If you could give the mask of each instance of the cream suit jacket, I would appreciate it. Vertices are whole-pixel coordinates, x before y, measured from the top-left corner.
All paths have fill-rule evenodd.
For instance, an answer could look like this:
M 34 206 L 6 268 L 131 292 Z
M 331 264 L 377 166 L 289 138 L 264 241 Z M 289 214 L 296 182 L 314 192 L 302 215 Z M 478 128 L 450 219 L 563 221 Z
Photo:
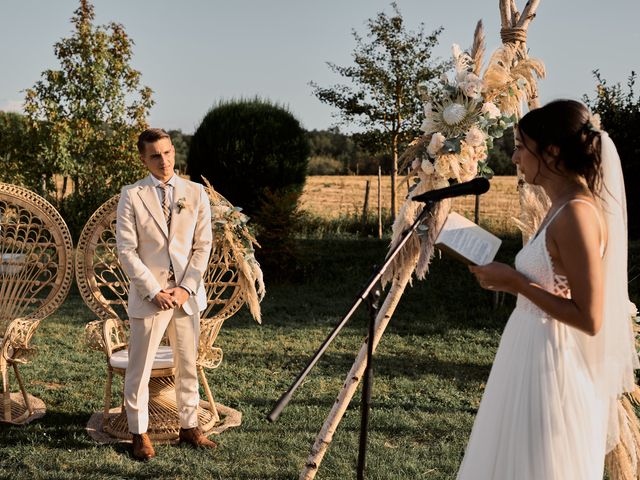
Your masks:
M 148 297 L 154 292 L 167 287 L 170 266 L 172 263 L 177 285 L 186 287 L 193 293 L 182 307 L 187 314 L 191 315 L 206 308 L 206 294 L 203 282 L 203 275 L 207 267 L 212 244 L 211 211 L 208 197 L 202 185 L 176 177 L 174 188 L 170 230 L 168 229 L 157 192 L 150 175 L 134 184 L 126 186 L 122 189 L 117 212 L 116 237 L 119 260 L 130 281 L 128 304 L 128 314 L 130 318 L 142 318 L 154 315 L 160 310 Z M 178 210 L 177 203 L 181 200 L 184 206 L 182 210 Z

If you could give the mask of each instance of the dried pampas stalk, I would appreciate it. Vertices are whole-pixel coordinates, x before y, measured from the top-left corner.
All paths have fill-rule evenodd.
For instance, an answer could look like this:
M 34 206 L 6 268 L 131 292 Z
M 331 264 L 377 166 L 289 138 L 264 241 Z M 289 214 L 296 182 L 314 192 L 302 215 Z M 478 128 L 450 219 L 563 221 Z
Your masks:
M 481 71 L 482 67 L 483 58 L 485 53 L 485 38 L 482 20 L 478 20 L 474 34 L 474 39 L 470 54 L 473 61 L 474 65 L 473 73 L 479 76 Z
M 223 242 L 223 252 L 222 257 L 226 262 L 231 258 L 235 261 L 238 269 L 238 281 L 242 289 L 244 301 L 248 307 L 253 318 L 261 325 L 261 314 L 260 303 L 265 295 L 266 291 L 262 272 L 258 263 L 252 255 L 248 255 L 247 247 L 260 246 L 245 224 L 232 226 L 229 222 L 224 222 L 222 237 L 215 240 Z M 202 177 L 206 187 L 206 191 L 212 206 L 223 206 L 233 210 L 233 205 L 213 188 L 206 178 Z
M 548 197 L 540 187 L 527 184 L 520 178 L 518 188 L 520 193 L 519 200 L 520 200 L 521 214 L 519 219 L 513 218 L 515 223 L 521 231 L 523 239 L 523 243 L 527 242 L 529 238 L 535 234 L 550 207 L 550 201 Z
M 605 459 L 605 467 L 611 480 L 636 480 L 640 478 L 640 424 L 637 417 L 631 400 L 636 401 L 640 397 L 640 392 L 638 388 L 633 392 L 622 396 L 618 404 L 618 416 L 620 427 L 620 440 L 616 447 L 608 453 Z

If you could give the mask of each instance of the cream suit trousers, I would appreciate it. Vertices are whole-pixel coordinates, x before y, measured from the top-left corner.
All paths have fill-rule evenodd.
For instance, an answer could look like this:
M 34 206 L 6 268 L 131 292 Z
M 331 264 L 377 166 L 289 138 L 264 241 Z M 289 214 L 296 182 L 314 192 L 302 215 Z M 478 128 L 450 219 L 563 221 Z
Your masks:
M 177 406 L 181 428 L 192 428 L 198 426 L 197 408 L 199 404 L 199 397 L 196 361 L 199 330 L 199 314 L 187 315 L 182 308 L 178 308 L 159 312 L 149 317 L 130 319 L 129 360 L 125 378 L 124 396 L 129 429 L 131 433 L 146 433 L 148 426 L 148 413 L 149 383 L 153 362 L 162 337 L 166 329 L 173 352 L 175 375 Z

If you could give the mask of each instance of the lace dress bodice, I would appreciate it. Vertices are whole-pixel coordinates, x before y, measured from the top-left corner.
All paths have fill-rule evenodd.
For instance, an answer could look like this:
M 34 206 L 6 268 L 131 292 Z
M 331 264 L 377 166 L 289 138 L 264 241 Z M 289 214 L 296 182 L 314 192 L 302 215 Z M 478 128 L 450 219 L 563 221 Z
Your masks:
M 550 219 L 522 249 L 516 257 L 515 262 L 516 269 L 546 290 L 558 296 L 571 298 L 571 292 L 567 277 L 556 273 L 554 267 L 552 259 L 548 251 L 546 234 L 549 226 L 564 207 L 571 202 L 579 202 L 587 204 L 594 208 L 598 222 L 602 225 L 596 207 L 590 202 L 580 199 L 573 199 L 560 207 Z M 539 314 L 548 320 L 548 315 L 524 296 L 518 294 L 516 307 L 532 313 Z M 601 244 L 600 256 L 604 255 L 603 248 Z
M 546 290 L 556 295 L 570 298 L 570 290 L 567 278 L 566 276 L 555 273 L 552 261 L 546 246 L 546 226 L 541 231 L 526 244 L 516 257 L 515 262 L 516 269 L 528 278 Z M 517 300 L 516 307 L 532 313 L 543 315 L 546 319 L 549 316 L 528 299 L 522 295 L 518 295 Z

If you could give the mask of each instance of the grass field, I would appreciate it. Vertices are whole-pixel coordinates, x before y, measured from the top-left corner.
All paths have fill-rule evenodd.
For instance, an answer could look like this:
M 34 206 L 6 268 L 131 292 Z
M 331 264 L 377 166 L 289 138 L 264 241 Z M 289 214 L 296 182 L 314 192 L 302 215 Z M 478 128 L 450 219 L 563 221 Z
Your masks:
M 173 446 L 159 446 L 157 458 L 145 465 L 132 460 L 124 446 L 96 445 L 83 430 L 91 414 L 100 410 L 106 369 L 102 356 L 83 347 L 83 325 L 93 317 L 74 292 L 60 311 L 45 321 L 35 336 L 40 355 L 22 370 L 32 393 L 44 400 L 49 408 L 45 417 L 23 427 L 0 427 L 0 477 L 15 479 L 157 478 L 204 479 L 295 479 L 348 371 L 365 333 L 365 315 L 360 311 L 328 351 L 275 425 L 267 422 L 264 416 L 345 312 L 376 262 L 385 255 L 386 241 L 366 240 L 301 241 L 298 283 L 271 285 L 263 305 L 264 326 L 259 327 L 243 312 L 226 323 L 218 341 L 226 355 L 222 366 L 208 376 L 218 400 L 244 412 L 242 427 L 225 432 L 218 438 L 222 447 L 212 453 Z M 370 479 L 451 478 L 459 462 L 509 306 L 491 310 L 491 296 L 477 288 L 463 265 L 445 259 L 434 264 L 431 282 L 421 282 L 408 290 L 382 342 L 377 357 L 368 459 Z M 323 479 L 354 478 L 359 426 L 359 399 L 355 400 L 343 421 L 316 478 Z M 459 292 L 464 292 L 465 302 L 459 302 Z
M 221 367 L 207 374 L 217 400 L 243 412 L 243 424 L 216 437 L 221 447 L 212 453 L 165 445 L 157 447 L 158 457 L 147 463 L 133 461 L 126 445 L 100 445 L 93 442 L 84 429 L 92 413 L 100 411 L 106 375 L 104 357 L 83 345 L 83 325 L 95 319 L 74 290 L 59 311 L 44 321 L 34 337 L 39 353 L 22 371 L 30 392 L 47 403 L 47 415 L 23 427 L 0 425 L 0 479 L 22 480 L 147 479 L 285 480 L 297 478 L 315 437 L 331 407 L 366 333 L 365 309 L 360 309 L 322 358 L 274 425 L 264 419 L 281 393 L 285 391 L 335 325 L 340 321 L 369 275 L 373 264 L 379 264 L 387 251 L 388 239 L 296 239 L 299 256 L 293 281 L 274 284 L 266 277 L 268 292 L 262 305 L 264 326 L 257 326 L 244 310 L 225 323 L 217 343 L 226 352 Z M 434 260 L 428 279 L 407 289 L 376 353 L 372 416 L 370 422 L 367 480 L 450 479 L 455 477 L 503 328 L 515 301 L 510 297 L 495 309 L 491 293 L 481 290 L 463 265 L 446 257 Z M 359 391 L 339 427 L 316 478 L 320 480 L 355 479 L 359 425 Z M 519 236 L 505 236 L 498 260 L 511 263 L 520 245 Z M 640 264 L 640 244 L 632 243 L 629 266 Z M 632 301 L 640 302 L 639 279 L 630 284 Z M 311 177 L 307 190 L 322 178 L 346 181 L 355 177 Z M 501 183 L 494 182 L 492 191 L 498 193 Z M 505 199 L 511 187 L 505 180 Z M 116 393 L 122 387 L 118 379 Z
M 377 195 L 378 181 L 377 176 L 308 176 L 300 203 L 302 210 L 325 219 L 335 219 L 339 217 L 356 217 L 361 216 L 365 197 L 366 181 L 370 181 L 369 214 L 377 214 Z M 481 223 L 500 234 L 516 234 L 516 227 L 510 218 L 519 216 L 520 209 L 516 177 L 504 177 L 494 177 L 491 181 L 491 189 L 480 198 L 480 217 Z M 451 207 L 455 210 L 473 219 L 476 197 L 468 196 L 455 199 Z M 390 176 L 383 176 L 381 184 L 381 208 L 388 214 L 391 205 L 390 184 Z M 406 182 L 401 182 L 397 191 L 398 207 L 402 204 L 407 192 Z

